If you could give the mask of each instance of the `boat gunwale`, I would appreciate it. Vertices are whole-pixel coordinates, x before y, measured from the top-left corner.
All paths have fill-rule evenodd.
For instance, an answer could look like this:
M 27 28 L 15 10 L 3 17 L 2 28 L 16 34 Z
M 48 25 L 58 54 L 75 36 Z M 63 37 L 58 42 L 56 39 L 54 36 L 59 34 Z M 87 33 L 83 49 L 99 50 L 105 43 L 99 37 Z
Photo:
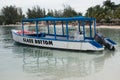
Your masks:
M 87 40 L 78 40 L 80 41 L 76 40 L 68 40 L 70 39 L 66 40 L 68 39 L 65 40 L 52 38 L 47 38 L 39 37 L 35 36 L 37 37 L 30 36 L 23 34 L 25 35 L 19 34 L 17 33 L 12 30 L 13 33 L 19 36 L 26 37 L 27 38 L 40 39 L 48 40 L 59 41 L 72 42 L 86 42 L 95 41 L 93 39 L 89 40 L 91 39 Z

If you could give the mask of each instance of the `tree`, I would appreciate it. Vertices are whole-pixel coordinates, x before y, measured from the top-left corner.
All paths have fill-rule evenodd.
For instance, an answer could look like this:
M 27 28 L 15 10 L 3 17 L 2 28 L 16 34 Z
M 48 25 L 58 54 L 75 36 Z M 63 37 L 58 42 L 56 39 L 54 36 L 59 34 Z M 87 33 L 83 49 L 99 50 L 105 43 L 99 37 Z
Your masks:
M 87 13 L 85 15 L 88 17 L 93 17 L 97 19 L 97 23 L 98 22 L 102 19 L 106 17 L 105 16 L 104 10 L 100 5 L 96 5 L 96 6 L 88 8 Z
M 106 10 L 113 10 L 115 7 L 115 3 L 113 2 L 110 1 L 112 0 L 107 0 L 103 2 L 103 6 L 105 9 Z
M 63 17 L 72 17 L 77 16 L 77 12 L 70 6 L 64 6 L 63 15 Z
M 22 12 L 21 8 L 17 9 L 19 8 L 16 8 L 16 6 L 7 6 L 2 8 L 2 12 L 5 22 L 4 20 L 5 24 L 14 24 L 18 21 L 21 21 L 22 16 Z
M 103 2 L 103 6 L 105 14 L 106 15 L 105 18 L 107 22 L 110 22 L 110 19 L 114 18 L 114 12 L 116 7 L 114 2 L 111 2 L 111 0 L 107 0 Z
M 0 24 L 1 26 L 4 22 L 4 18 L 1 14 L 0 16 Z
M 52 9 L 50 10 L 49 8 L 48 11 L 47 16 L 54 16 L 54 13 Z
M 89 17 L 93 17 L 93 7 L 89 7 L 91 8 L 88 8 L 86 13 L 85 16 Z
M 102 6 L 98 5 L 88 8 L 86 14 L 84 14 L 88 17 L 93 17 L 97 19 L 97 22 L 99 22 L 104 19 L 106 23 L 107 21 L 108 23 L 111 22 L 111 19 L 119 18 L 120 14 L 120 7 L 119 9 L 120 5 L 120 4 L 116 5 L 115 4 L 114 2 L 111 2 L 111 0 L 108 0 L 104 1 Z M 115 14 L 115 15 L 114 16 L 114 14 Z
M 70 6 L 64 6 L 64 9 L 62 10 L 58 10 L 54 9 L 56 10 L 48 9 L 48 11 L 47 16 L 60 17 L 68 17 L 81 16 L 83 14 L 81 12 L 77 12 Z
M 23 15 L 22 10 L 21 8 L 17 8 L 17 12 L 18 16 L 16 17 L 16 21 L 19 22 L 23 19 L 21 18 L 25 18 L 25 15 Z
M 38 18 L 39 17 L 40 18 L 45 17 L 46 13 L 45 9 L 43 8 L 42 10 L 39 6 L 35 6 L 31 9 L 28 8 L 27 14 L 26 12 L 28 18 Z
M 61 10 L 54 10 L 54 17 L 63 17 L 63 11 Z
M 114 18 L 119 19 L 120 19 L 120 6 L 115 10 L 114 15 L 115 13 Z

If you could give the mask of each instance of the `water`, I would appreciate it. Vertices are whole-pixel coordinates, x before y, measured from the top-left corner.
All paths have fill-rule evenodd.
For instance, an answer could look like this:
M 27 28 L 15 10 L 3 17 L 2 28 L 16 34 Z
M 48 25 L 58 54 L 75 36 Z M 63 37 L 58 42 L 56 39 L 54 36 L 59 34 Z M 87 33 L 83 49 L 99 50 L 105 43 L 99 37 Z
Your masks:
M 79 52 L 71 51 L 57 50 L 51 49 L 47 49 L 43 48 L 33 47 L 17 44 L 12 40 L 11 29 L 20 29 L 20 27 L 4 27 L 0 26 L 0 80 L 120 80 L 120 75 L 119 77 L 120 71 L 120 29 L 97 29 L 101 32 L 106 36 L 110 37 L 111 38 L 117 42 L 118 46 L 117 46 L 115 51 L 104 50 L 103 52 L 85 52 L 77 51 Z M 27 29 L 31 29 L 34 27 L 29 27 Z

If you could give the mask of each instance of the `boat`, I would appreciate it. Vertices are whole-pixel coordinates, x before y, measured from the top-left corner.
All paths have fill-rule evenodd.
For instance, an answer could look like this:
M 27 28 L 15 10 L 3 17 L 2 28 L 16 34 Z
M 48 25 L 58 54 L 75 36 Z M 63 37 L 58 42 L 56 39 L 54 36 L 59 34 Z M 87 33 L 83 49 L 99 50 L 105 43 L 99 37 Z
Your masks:
M 11 30 L 12 32 L 13 40 L 19 43 L 35 46 L 49 48 L 60 49 L 71 50 L 88 51 L 102 51 L 106 49 L 106 48 L 110 50 L 115 50 L 116 42 L 115 42 L 109 38 L 103 36 L 101 33 L 97 32 L 96 27 L 96 20 L 95 18 L 91 18 L 82 16 L 77 16 L 79 17 L 72 17 L 62 18 L 50 17 L 38 18 L 26 19 L 22 19 L 22 29 L 20 30 Z M 24 23 L 25 23 L 28 22 L 32 23 L 34 22 L 36 26 L 35 27 L 35 31 L 28 31 L 24 29 Z M 77 22 L 77 28 L 74 34 L 75 35 L 70 35 L 69 32 L 69 23 L 73 23 L 71 22 Z M 48 33 L 42 32 L 40 32 L 38 25 L 40 22 L 44 22 L 42 21 L 46 22 L 47 32 Z M 62 34 L 58 34 L 57 31 L 57 22 L 61 23 L 61 28 Z M 50 33 L 50 25 L 53 25 L 53 33 Z M 88 29 L 87 31 L 86 29 L 86 24 Z

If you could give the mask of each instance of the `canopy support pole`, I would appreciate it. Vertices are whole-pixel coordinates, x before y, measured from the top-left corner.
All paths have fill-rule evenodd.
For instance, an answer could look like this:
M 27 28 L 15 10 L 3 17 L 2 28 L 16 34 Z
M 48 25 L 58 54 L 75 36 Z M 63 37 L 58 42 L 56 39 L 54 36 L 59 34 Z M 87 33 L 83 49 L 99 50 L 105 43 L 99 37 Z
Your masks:
M 24 23 L 22 21 L 22 34 L 24 37 Z
M 62 33 L 64 36 L 64 31 L 63 20 L 62 23 Z
M 78 21 L 78 25 L 79 33 L 81 31 L 80 28 L 80 21 Z
M 54 20 L 54 29 L 55 41 L 56 39 L 56 24 Z
M 67 41 L 69 39 L 68 30 L 68 21 L 66 21 L 66 33 Z
M 36 21 L 36 28 L 37 38 L 38 36 L 38 21 Z
M 46 21 L 47 22 L 48 34 L 50 34 L 49 27 L 49 23 L 50 22 Z
M 84 20 L 82 22 L 83 29 L 83 33 L 84 39 L 85 41 L 85 33 L 86 35 L 85 31 L 85 27 Z
M 94 37 L 96 33 L 96 19 L 94 19 Z
M 90 19 L 89 23 L 90 29 L 90 38 L 92 38 L 92 25 L 91 27 L 92 23 Z

